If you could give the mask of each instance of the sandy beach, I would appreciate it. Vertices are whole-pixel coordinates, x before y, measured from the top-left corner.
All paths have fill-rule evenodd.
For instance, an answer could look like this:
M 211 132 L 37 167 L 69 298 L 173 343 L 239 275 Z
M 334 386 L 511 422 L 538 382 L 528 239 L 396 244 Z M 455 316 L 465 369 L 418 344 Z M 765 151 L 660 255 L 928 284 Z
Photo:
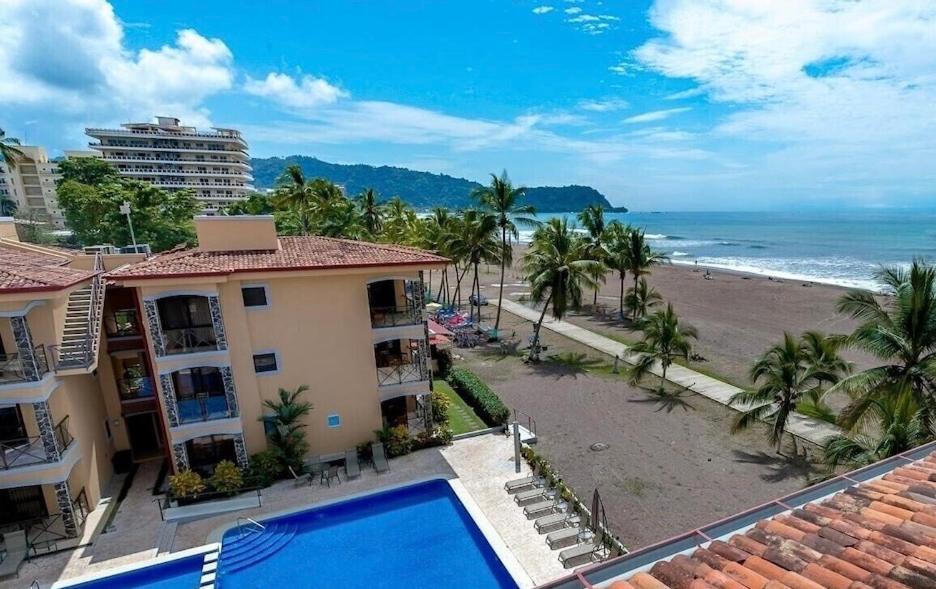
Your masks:
M 697 328 L 699 336 L 695 352 L 705 359 L 694 363 L 694 367 L 740 386 L 749 386 L 748 370 L 753 360 L 771 346 L 781 341 L 785 330 L 797 334 L 807 330 L 817 330 L 827 333 L 848 333 L 857 325 L 853 319 L 836 312 L 836 303 L 847 290 L 841 287 L 713 269 L 709 270 L 711 278 L 705 279 L 705 268 L 675 264 L 654 267 L 648 281 L 667 301 L 672 302 L 681 319 Z M 589 290 L 582 310 L 567 317 L 570 321 L 625 342 L 639 339 L 639 335 L 619 321 L 608 321 L 597 316 L 591 311 L 592 294 Z M 504 296 L 521 301 L 527 292 L 518 266 L 525 248 L 517 247 L 514 255 L 515 265 L 506 272 Z M 598 303 L 608 309 L 616 309 L 618 304 L 619 281 L 616 274 L 608 274 L 607 281 L 599 290 Z M 499 281 L 499 267 L 482 265 L 480 281 L 484 295 L 496 301 Z M 874 359 L 849 350 L 845 356 L 859 367 L 870 366 Z M 465 302 L 471 277 L 466 276 L 463 286 Z M 483 311 L 492 320 L 495 309 L 492 305 Z M 628 276 L 625 289 L 632 284 Z

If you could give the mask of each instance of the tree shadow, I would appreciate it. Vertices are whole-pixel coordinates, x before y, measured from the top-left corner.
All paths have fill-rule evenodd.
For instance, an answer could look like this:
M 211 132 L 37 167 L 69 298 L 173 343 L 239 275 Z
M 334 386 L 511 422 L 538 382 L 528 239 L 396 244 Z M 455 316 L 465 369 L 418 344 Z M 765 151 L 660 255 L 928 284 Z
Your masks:
M 656 412 L 660 412 L 665 410 L 667 414 L 680 407 L 684 411 L 695 410 L 694 406 L 685 399 L 693 393 L 686 388 L 682 388 L 674 391 L 655 389 L 645 389 L 645 398 L 639 399 L 632 399 L 627 402 L 634 403 L 657 404 Z
M 751 452 L 740 450 L 733 450 L 736 462 L 759 465 L 764 467 L 768 470 L 759 476 L 762 481 L 774 483 L 797 478 L 809 479 L 820 472 L 816 465 L 806 454 L 798 453 L 792 456 L 787 456 L 776 454 L 769 454 L 763 451 Z

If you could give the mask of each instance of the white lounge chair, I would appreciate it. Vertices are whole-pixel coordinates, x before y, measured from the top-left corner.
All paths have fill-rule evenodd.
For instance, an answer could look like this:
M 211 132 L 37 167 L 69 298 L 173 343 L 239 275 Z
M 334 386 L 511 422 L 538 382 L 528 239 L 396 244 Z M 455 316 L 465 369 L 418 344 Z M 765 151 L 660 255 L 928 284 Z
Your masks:
M 521 492 L 514 495 L 514 500 L 519 506 L 536 500 L 540 500 L 547 496 L 550 491 L 547 487 L 543 487 Z
M 570 509 L 565 512 L 555 513 L 543 516 L 535 520 L 534 527 L 540 534 L 552 528 L 567 528 L 571 526 L 577 526 L 582 519 Z
M 3 535 L 6 551 L 6 555 L 0 564 L 0 580 L 17 575 L 19 568 L 27 556 L 28 550 L 28 545 L 25 531 L 21 530 L 17 530 Z
M 595 534 L 592 538 L 582 543 L 570 548 L 561 551 L 558 558 L 560 562 L 564 567 L 568 567 L 569 560 L 570 561 L 587 557 L 589 561 L 594 560 L 597 555 L 599 555 L 603 547 L 600 534 Z
M 345 452 L 345 463 L 346 477 L 349 479 L 357 478 L 361 475 L 359 459 L 356 449 L 350 449 Z
M 532 476 L 523 478 L 512 480 L 505 483 L 505 490 L 509 493 L 516 492 L 527 487 L 534 486 L 537 481 L 537 477 Z
M 524 514 L 528 519 L 542 516 L 550 513 L 554 513 L 560 510 L 564 503 L 557 497 L 547 500 L 531 504 L 524 507 Z
M 300 475 L 296 473 L 292 466 L 288 466 L 288 470 L 292 477 L 293 477 L 295 486 L 298 487 L 304 485 L 312 485 L 312 475 L 305 473 Z
M 379 442 L 376 442 L 371 444 L 372 454 L 372 459 L 375 470 L 378 473 L 386 472 L 390 470 L 389 464 L 386 457 L 383 444 Z

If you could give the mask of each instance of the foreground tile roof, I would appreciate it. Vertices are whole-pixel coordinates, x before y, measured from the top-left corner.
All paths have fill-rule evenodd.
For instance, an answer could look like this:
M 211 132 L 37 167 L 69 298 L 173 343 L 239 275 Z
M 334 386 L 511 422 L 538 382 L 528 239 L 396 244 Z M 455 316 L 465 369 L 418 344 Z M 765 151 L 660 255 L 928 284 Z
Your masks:
M 221 275 L 239 272 L 280 271 L 353 267 L 437 264 L 448 262 L 444 258 L 416 248 L 316 236 L 279 237 L 280 248 L 276 250 L 200 251 L 196 248 L 177 249 L 162 253 L 140 262 L 117 269 L 109 273 L 109 277 L 114 279 L 131 278 L 137 279 L 174 277 Z
M 776 514 L 765 519 L 738 517 L 732 526 L 727 520 L 610 562 L 581 569 L 576 577 L 551 583 L 547 587 L 604 587 L 620 589 L 936 589 L 936 451 L 936 443 L 923 450 L 930 453 L 915 461 L 902 456 L 838 478 L 825 486 L 791 495 L 788 503 L 786 497 L 758 510 Z M 862 484 L 851 477 L 872 477 Z
M 0 294 L 59 290 L 74 285 L 95 275 L 95 271 L 73 269 L 66 266 L 70 261 L 68 257 L 44 253 L 8 244 L 0 244 Z

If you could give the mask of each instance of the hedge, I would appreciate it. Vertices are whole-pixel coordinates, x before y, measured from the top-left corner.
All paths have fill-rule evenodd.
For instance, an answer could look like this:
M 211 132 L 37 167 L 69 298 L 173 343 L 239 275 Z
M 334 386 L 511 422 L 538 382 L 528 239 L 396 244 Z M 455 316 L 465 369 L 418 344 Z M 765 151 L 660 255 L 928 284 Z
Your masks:
M 459 367 L 454 367 L 449 370 L 446 380 L 487 425 L 492 427 L 506 424 L 509 420 L 510 412 L 498 396 L 479 378 L 469 370 Z

